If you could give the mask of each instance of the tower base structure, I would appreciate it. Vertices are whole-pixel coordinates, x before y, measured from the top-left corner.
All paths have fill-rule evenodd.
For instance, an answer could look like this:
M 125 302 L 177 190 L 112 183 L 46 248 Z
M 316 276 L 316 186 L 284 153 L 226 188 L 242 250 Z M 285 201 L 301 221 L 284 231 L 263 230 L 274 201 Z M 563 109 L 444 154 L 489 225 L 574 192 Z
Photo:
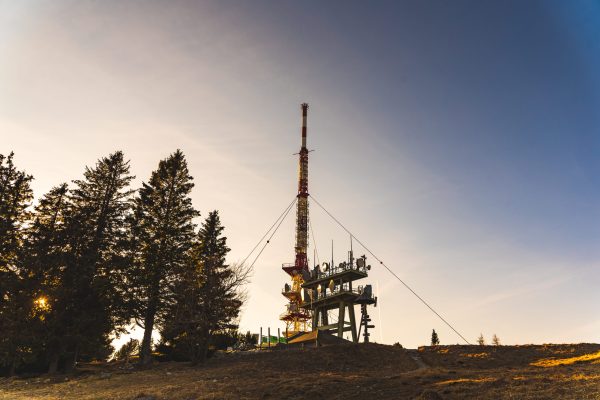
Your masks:
M 362 286 L 353 286 L 354 282 L 360 279 L 366 278 L 371 267 L 366 264 L 366 255 L 355 260 L 351 250 L 347 261 L 335 266 L 323 262 L 323 268 L 316 266 L 304 280 L 302 287 L 304 291 L 304 299 L 300 307 L 312 313 L 312 331 L 324 331 L 340 338 L 345 338 L 355 343 L 359 341 L 359 335 L 355 313 L 355 305 L 376 304 L 376 297 L 372 297 L 372 290 L 370 285 Z

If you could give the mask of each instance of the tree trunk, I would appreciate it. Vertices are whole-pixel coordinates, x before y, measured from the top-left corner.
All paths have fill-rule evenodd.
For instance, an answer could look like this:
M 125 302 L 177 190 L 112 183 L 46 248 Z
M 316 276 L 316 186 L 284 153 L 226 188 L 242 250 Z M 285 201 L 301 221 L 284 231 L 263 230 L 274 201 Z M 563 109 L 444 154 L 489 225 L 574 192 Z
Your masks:
M 16 362 L 13 357 L 13 360 L 12 360 L 9 368 L 8 375 L 10 377 L 14 376 L 16 371 Z
M 210 337 L 210 331 L 203 327 L 200 331 L 200 338 L 195 356 L 194 362 L 193 363 L 194 365 L 205 362 L 208 356 L 209 345 Z
M 50 356 L 49 368 L 48 369 L 48 374 L 56 374 L 58 370 L 59 356 L 59 352 L 57 351 L 53 351 Z
M 67 360 L 67 362 L 65 366 L 65 372 L 69 373 L 74 371 L 76 368 L 76 364 L 77 362 L 80 345 L 78 343 L 75 347 L 75 349 L 71 359 Z
M 201 363 L 203 363 L 206 359 L 208 347 L 207 343 L 205 340 L 201 339 L 196 345 L 192 352 L 191 363 L 192 366 L 196 366 Z
M 142 365 L 147 365 L 151 363 L 152 359 L 151 351 L 152 333 L 154 324 L 154 320 L 156 312 L 156 308 L 153 300 L 150 300 L 150 304 L 146 312 L 144 323 L 144 334 L 140 352 L 140 361 Z

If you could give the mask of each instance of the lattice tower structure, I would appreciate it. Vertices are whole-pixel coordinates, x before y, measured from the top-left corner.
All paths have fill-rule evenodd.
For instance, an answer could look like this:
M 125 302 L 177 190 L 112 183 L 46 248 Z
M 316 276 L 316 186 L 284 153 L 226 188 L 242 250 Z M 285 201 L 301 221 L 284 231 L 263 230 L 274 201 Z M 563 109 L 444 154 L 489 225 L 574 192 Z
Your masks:
M 308 191 L 308 150 L 306 146 L 307 138 L 307 118 L 308 104 L 304 102 L 301 106 L 302 113 L 301 146 L 299 157 L 298 194 L 297 192 L 296 213 L 295 250 L 295 264 L 283 264 L 282 269 L 291 277 L 291 284 L 286 284 L 282 293 L 289 301 L 285 311 L 279 318 L 286 323 L 286 335 L 290 336 L 309 330 L 311 315 L 309 311 L 301 307 L 302 299 L 302 285 L 304 281 L 304 277 L 308 275 L 308 260 L 307 256 L 308 240 L 308 220 L 309 216 Z

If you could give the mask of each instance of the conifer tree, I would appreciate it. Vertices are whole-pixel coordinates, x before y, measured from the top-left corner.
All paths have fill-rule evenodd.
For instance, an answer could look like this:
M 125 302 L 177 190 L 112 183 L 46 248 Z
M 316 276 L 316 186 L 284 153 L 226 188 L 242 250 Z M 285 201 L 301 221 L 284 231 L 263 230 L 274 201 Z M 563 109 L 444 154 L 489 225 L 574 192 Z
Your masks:
M 9 375 L 14 374 L 16 368 L 24 359 L 28 353 L 27 346 L 24 336 L 28 312 L 31 305 L 24 280 L 22 265 L 23 245 L 26 225 L 30 217 L 29 207 L 33 196 L 30 186 L 33 177 L 16 168 L 13 161 L 14 154 L 10 153 L 7 157 L 0 154 L 0 367 L 6 367 Z
M 122 152 L 118 151 L 99 160 L 93 168 L 86 167 L 84 179 L 74 181 L 75 186 L 69 195 L 70 208 L 65 218 L 66 230 L 69 251 L 62 276 L 62 284 L 56 307 L 60 311 L 60 315 L 56 315 L 57 323 L 64 331 L 59 339 L 61 352 L 66 352 L 68 357 L 66 369 L 73 368 L 79 356 L 103 358 L 110 354 L 109 343 L 109 335 L 124 323 L 122 302 L 115 288 L 117 283 L 121 280 L 117 266 L 122 262 L 126 233 L 124 221 L 130 208 L 131 191 L 128 187 L 134 177 L 129 174 L 129 161 L 125 160 Z
M 26 247 L 25 266 L 28 276 L 32 283 L 32 293 L 35 303 L 36 316 L 30 329 L 36 332 L 38 346 L 46 350 L 45 358 L 49 365 L 49 372 L 53 373 L 57 371 L 61 345 L 60 340 L 65 332 L 59 317 L 66 317 L 61 315 L 61 305 L 65 303 L 65 292 L 72 293 L 64 286 L 63 273 L 67 265 L 67 257 L 69 253 L 67 230 L 65 224 L 67 215 L 71 210 L 67 183 L 63 183 L 53 188 L 41 198 L 35 209 L 34 218 L 28 233 L 28 239 Z
M 435 329 L 432 330 L 431 341 L 431 346 L 435 346 L 439 345 L 439 339 L 438 335 L 435 330 Z
M 162 331 L 163 340 L 176 348 L 180 348 L 194 364 L 200 362 L 206 358 L 211 338 L 216 334 L 237 328 L 236 322 L 244 299 L 244 293 L 240 287 L 247 282 L 249 272 L 244 266 L 226 265 L 226 255 L 230 251 L 226 243 L 227 238 L 222 235 L 224 228 L 221 224 L 218 212 L 212 211 L 201 226 L 192 252 L 191 265 L 184 273 L 182 281 L 177 285 L 176 300 L 173 310 Z
M 130 222 L 131 228 L 131 258 L 132 266 L 127 275 L 127 287 L 129 303 L 135 320 L 145 330 L 141 346 L 141 362 L 146 364 L 151 362 L 152 330 L 163 321 L 168 310 L 167 305 L 173 302 L 173 287 L 185 266 L 189 265 L 189 252 L 194 240 L 194 227 L 193 218 L 199 215 L 192 205 L 190 194 L 194 185 L 190 176 L 185 158 L 182 152 L 178 150 L 159 163 L 158 169 L 153 172 L 148 183 L 144 183 L 134 201 L 134 211 Z
M 481 335 L 480 333 L 480 335 L 477 340 L 478 345 L 483 346 L 485 345 L 485 340 L 482 333 Z
M 496 334 L 493 334 L 492 340 L 492 344 L 495 346 L 499 346 L 500 344 L 500 340 Z
M 26 223 L 30 217 L 29 209 L 33 196 L 30 184 L 34 177 L 16 169 L 13 161 L 14 153 L 10 153 L 7 157 L 0 153 L 0 302 L 4 301 L 10 289 L 13 278 L 17 271 L 17 261 L 23 240 L 23 231 Z

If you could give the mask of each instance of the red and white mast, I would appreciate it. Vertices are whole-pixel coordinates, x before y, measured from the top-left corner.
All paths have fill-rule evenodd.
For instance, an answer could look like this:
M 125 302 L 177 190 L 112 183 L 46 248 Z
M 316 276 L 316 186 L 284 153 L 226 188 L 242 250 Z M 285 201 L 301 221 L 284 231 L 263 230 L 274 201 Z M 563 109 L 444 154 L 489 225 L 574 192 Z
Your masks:
M 298 182 L 296 230 L 296 240 L 295 251 L 296 255 L 295 264 L 296 269 L 301 273 L 302 270 L 308 270 L 307 254 L 308 240 L 308 152 L 306 145 L 307 135 L 307 118 L 308 104 L 304 102 L 301 106 L 302 112 L 302 128 L 301 132 L 302 142 L 301 148 L 299 154 L 299 178 Z
M 299 154 L 299 170 L 296 215 L 295 262 L 292 264 L 283 264 L 282 269 L 291 276 L 291 284 L 285 284 L 282 294 L 289 300 L 286 310 L 279 318 L 286 323 L 286 336 L 292 336 L 308 329 L 308 322 L 311 318 L 310 312 L 301 307 L 303 301 L 302 294 L 302 285 L 304 282 L 304 277 L 308 275 L 308 261 L 307 257 L 308 237 L 308 154 L 309 152 L 306 146 L 307 134 L 307 118 L 308 104 L 304 103 L 301 105 L 302 115 L 301 146 Z

